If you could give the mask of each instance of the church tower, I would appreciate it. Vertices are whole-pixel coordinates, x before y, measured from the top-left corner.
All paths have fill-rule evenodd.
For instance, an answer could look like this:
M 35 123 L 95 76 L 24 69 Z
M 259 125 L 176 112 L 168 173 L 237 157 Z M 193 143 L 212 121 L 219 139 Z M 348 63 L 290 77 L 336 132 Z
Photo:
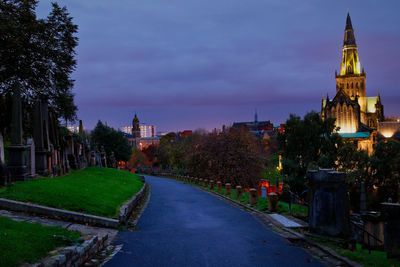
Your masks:
M 134 139 L 134 143 L 133 145 L 138 148 L 140 147 L 140 137 L 141 137 L 140 133 L 139 120 L 136 113 L 135 112 L 134 120 L 133 118 L 132 125 L 132 135 Z
M 341 90 L 351 98 L 351 100 L 358 100 L 360 107 L 360 118 L 362 123 L 366 124 L 367 103 L 366 98 L 366 87 L 365 85 L 366 75 L 363 68 L 362 70 L 359 58 L 357 46 L 351 20 L 349 13 L 347 15 L 345 30 L 344 39 L 342 50 L 342 58 L 341 63 L 340 74 L 335 73 L 336 83 L 336 94 Z

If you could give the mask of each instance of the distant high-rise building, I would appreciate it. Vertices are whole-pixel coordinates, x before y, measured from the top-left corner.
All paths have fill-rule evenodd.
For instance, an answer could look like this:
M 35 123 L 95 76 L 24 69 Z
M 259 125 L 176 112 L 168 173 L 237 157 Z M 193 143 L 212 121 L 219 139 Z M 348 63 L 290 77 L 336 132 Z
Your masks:
M 140 123 L 139 126 L 140 132 L 140 136 L 143 137 L 154 137 L 156 128 L 154 125 L 147 125 L 143 123 Z M 132 134 L 132 131 L 133 127 L 131 126 L 125 126 L 121 128 L 121 131 L 128 134 Z

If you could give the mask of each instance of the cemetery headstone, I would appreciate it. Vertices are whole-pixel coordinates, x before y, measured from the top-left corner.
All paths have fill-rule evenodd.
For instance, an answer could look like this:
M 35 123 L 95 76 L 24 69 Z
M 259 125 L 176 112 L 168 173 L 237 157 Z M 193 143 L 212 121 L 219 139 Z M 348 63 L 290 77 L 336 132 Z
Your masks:
M 338 172 L 327 169 L 321 170 L 314 170 L 306 172 L 309 183 L 309 189 L 308 193 L 309 199 L 308 219 L 310 231 L 315 233 L 333 236 L 340 236 L 345 237 L 350 235 L 349 201 L 345 183 L 346 174 L 342 172 Z
M 387 220 L 385 224 L 384 237 L 384 248 L 387 253 L 388 258 L 396 258 L 400 259 L 400 203 L 381 203 L 384 214 L 387 216 Z
M 34 140 L 31 138 L 30 137 L 27 141 L 27 160 L 28 174 L 30 178 L 36 177 L 35 162 L 35 147 Z
M 7 165 L 10 176 L 13 181 L 24 181 L 28 179 L 26 163 L 25 162 L 25 154 L 26 146 L 23 145 L 23 140 L 22 117 L 22 107 L 21 94 L 19 84 L 16 83 L 13 89 L 14 93 L 12 99 L 13 99 L 12 106 L 12 117 L 11 140 L 11 145 L 7 148 L 9 152 L 8 165 Z
M 4 150 L 4 146 L 3 137 L 1 133 L 0 134 L 0 164 L 3 163 L 4 165 L 5 161 Z
M 44 135 L 44 128 L 43 115 L 42 110 L 43 100 L 41 100 L 36 103 L 34 113 L 34 125 L 33 129 L 34 131 L 35 153 L 35 168 L 37 173 L 43 176 L 48 176 L 47 155 L 47 150 L 45 146 Z

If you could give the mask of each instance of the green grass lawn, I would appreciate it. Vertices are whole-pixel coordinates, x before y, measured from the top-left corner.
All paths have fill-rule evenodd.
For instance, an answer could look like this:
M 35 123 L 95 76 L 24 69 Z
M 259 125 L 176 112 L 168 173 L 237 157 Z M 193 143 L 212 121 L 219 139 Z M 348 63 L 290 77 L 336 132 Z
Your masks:
M 53 227 L 43 226 L 39 224 L 33 224 L 26 222 L 16 222 L 10 219 L 4 217 L 0 217 L 0 266 L 16 266 L 23 263 L 35 263 L 41 258 L 45 257 L 51 251 L 58 247 L 72 245 L 73 243 L 77 243 L 80 236 L 80 232 L 72 232 L 60 227 Z
M 382 251 L 376 251 L 372 250 L 370 255 L 367 249 L 362 249 L 361 244 L 357 244 L 355 250 L 353 251 L 339 247 L 336 243 L 327 241 L 326 239 L 322 239 L 315 236 L 309 238 L 316 242 L 331 248 L 336 251 L 340 255 L 360 264 L 365 267 L 400 267 L 400 261 L 395 259 L 387 259 L 386 252 Z
M 120 207 L 142 188 L 143 184 L 139 179 L 138 175 L 125 171 L 110 168 L 90 167 L 83 170 L 74 170 L 69 174 L 55 178 L 39 178 L 24 182 L 20 182 L 9 185 L 0 190 L 0 197 L 62 209 L 90 214 L 99 216 L 112 217 L 118 216 Z

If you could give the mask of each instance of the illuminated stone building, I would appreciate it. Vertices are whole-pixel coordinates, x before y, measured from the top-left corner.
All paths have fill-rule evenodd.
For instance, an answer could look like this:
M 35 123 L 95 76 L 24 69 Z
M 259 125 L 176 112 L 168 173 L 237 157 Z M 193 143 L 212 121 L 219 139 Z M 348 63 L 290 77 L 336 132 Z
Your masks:
M 326 99 L 322 99 L 321 117 L 326 118 L 331 117 L 336 118 L 336 126 L 340 128 L 339 133 L 342 137 L 353 141 L 357 144 L 358 148 L 372 153 L 373 145 L 376 142 L 378 123 L 384 120 L 384 112 L 379 93 L 376 97 L 366 97 L 366 74 L 360 63 L 354 33 L 349 13 L 347 15 L 346 25 L 342 53 L 340 73 L 335 72 L 336 84 L 336 96 L 331 100 L 327 95 Z
M 139 124 L 139 120 L 136 113 L 135 112 L 134 120 L 133 118 L 132 124 L 132 128 L 133 146 L 139 148 L 140 144 L 140 137 L 141 137 Z

